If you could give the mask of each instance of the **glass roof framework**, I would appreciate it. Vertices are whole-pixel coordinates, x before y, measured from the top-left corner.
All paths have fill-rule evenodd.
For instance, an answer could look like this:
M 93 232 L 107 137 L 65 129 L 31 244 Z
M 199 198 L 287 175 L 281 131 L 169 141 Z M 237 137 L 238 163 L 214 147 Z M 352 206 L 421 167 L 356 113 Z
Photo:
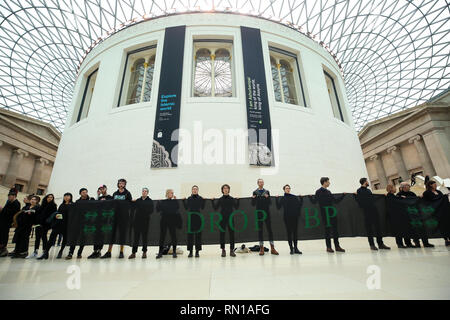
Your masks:
M 177 0 L 5 0 L 0 2 L 0 106 L 51 123 L 59 130 L 63 130 L 71 100 L 78 69 L 85 56 L 95 45 L 116 32 L 130 25 L 161 16 L 186 12 L 224 12 L 246 14 L 276 21 L 296 29 L 319 43 L 333 55 L 340 65 L 345 81 L 348 99 L 357 131 L 368 122 L 421 103 L 448 88 L 450 83 L 449 65 L 450 49 L 450 3 L 444 0 L 422 0 L 418 1 L 394 0 L 335 0 Z

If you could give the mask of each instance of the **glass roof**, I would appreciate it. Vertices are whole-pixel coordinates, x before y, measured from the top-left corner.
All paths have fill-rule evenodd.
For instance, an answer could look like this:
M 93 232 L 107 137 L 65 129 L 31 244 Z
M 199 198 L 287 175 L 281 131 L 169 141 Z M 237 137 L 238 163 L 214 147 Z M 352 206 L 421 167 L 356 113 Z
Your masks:
M 368 122 L 421 103 L 448 88 L 450 83 L 449 61 L 450 55 L 450 6 L 447 0 L 360 0 L 317 1 L 313 0 L 91 0 L 1 0 L 0 5 L 0 106 L 51 123 L 59 130 L 63 130 L 71 100 L 78 67 L 89 50 L 99 42 L 116 32 L 132 24 L 155 17 L 178 13 L 202 11 L 233 12 L 261 17 L 289 25 L 317 41 L 333 54 L 340 64 L 346 85 L 348 99 L 357 131 Z

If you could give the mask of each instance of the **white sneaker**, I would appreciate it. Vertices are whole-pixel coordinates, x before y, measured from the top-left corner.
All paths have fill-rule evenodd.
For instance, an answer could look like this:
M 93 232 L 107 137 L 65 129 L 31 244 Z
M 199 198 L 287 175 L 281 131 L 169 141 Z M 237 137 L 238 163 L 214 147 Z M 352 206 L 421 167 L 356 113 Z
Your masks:
M 38 252 L 36 251 L 33 252 L 29 255 L 26 257 L 26 259 L 30 259 L 35 258 L 38 256 Z

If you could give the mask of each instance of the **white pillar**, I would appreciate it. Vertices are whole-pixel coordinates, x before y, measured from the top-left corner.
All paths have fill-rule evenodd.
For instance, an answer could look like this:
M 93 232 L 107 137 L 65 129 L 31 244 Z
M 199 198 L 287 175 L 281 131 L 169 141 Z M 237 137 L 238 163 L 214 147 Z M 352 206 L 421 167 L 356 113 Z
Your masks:
M 23 158 L 26 156 L 28 156 L 28 152 L 25 151 L 21 149 L 18 149 L 14 150 L 10 161 L 4 178 L 3 185 L 9 188 L 14 187 L 22 162 Z
M 414 143 L 415 146 L 419 156 L 422 166 L 424 170 L 424 176 L 428 175 L 431 177 L 436 175 L 436 173 L 430 159 L 428 152 L 420 135 L 416 135 L 408 140 L 410 144 L 411 143 Z
M 376 154 L 371 157 L 370 156 L 370 160 L 374 161 L 377 173 L 378 180 L 380 184 L 381 189 L 382 188 L 386 187 L 387 183 L 387 179 L 385 171 L 383 165 L 381 157 L 377 154 Z
M 408 172 L 404 163 L 400 148 L 397 147 L 397 146 L 393 146 L 387 149 L 387 153 L 391 154 L 394 160 L 396 168 L 397 168 L 397 172 L 401 178 L 405 181 L 408 180 L 409 176 Z
M 28 190 L 27 192 L 31 194 L 35 194 L 39 185 L 44 167 L 49 164 L 48 160 L 43 158 L 39 158 L 35 160 L 35 162 L 34 169 L 28 186 Z

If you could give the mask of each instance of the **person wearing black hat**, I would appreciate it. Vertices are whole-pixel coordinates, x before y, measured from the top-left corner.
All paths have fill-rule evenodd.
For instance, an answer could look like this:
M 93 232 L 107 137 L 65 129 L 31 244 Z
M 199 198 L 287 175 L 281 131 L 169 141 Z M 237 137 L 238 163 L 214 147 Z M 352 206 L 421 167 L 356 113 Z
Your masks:
M 32 227 L 35 222 L 35 217 L 40 207 L 39 203 L 41 199 L 37 196 L 33 195 L 30 200 L 30 203 L 25 206 L 22 210 L 15 214 L 13 218 L 13 227 L 15 227 L 15 232 L 14 236 L 15 246 L 14 253 L 10 258 L 25 258 L 28 256 L 29 240 L 32 229 Z
M 81 188 L 79 191 L 80 197 L 77 201 L 76 199 L 76 203 L 84 201 L 87 201 L 96 200 L 88 195 L 88 190 L 85 188 Z M 68 260 L 72 259 L 75 249 L 75 245 L 71 245 L 73 246 L 70 246 L 69 252 L 65 259 Z M 84 245 L 80 245 L 78 250 L 77 253 L 77 259 L 81 259 L 82 257 L 82 252 L 84 248 Z
M 20 211 L 20 204 L 17 199 L 17 191 L 15 188 L 11 188 L 8 194 L 8 198 L 6 202 L 5 206 L 1 207 L 0 205 L 0 257 L 5 257 L 8 255 L 7 246 L 9 235 L 10 228 L 13 221 L 13 216 Z
M 371 191 L 368 187 L 369 183 L 367 178 L 362 178 L 359 180 L 361 187 L 357 191 L 356 199 L 360 207 L 363 209 L 364 215 L 365 226 L 368 238 L 369 245 L 371 250 L 379 250 L 375 245 L 373 237 L 373 232 L 374 230 L 379 249 L 390 250 L 390 247 L 386 246 L 383 242 L 381 234 L 380 222 L 377 209 L 374 202 L 373 195 Z
M 198 186 L 194 185 L 191 190 L 192 190 L 191 196 L 187 198 L 183 199 L 183 205 L 186 210 L 197 214 L 191 214 L 190 219 L 190 228 L 192 232 L 188 233 L 187 238 L 187 248 L 189 252 L 188 257 L 193 257 L 193 247 L 195 241 L 195 248 L 196 250 L 195 257 L 199 257 L 199 253 L 202 249 L 202 233 L 200 229 L 202 224 L 201 217 L 197 215 L 204 209 L 205 205 L 205 201 L 198 193 L 199 189 Z
M 119 179 L 117 184 L 118 190 L 114 192 L 112 196 L 114 201 L 115 200 L 121 200 L 132 201 L 132 196 L 131 194 L 126 188 L 127 181 L 125 179 L 121 178 L 122 179 Z M 111 254 L 113 246 L 112 242 L 109 246 L 108 250 L 102 257 L 101 255 L 101 259 L 110 258 L 111 258 Z M 121 225 L 116 221 L 118 220 L 114 220 L 115 224 L 115 226 L 113 226 L 113 232 L 112 239 L 114 239 L 117 229 Z M 124 257 L 123 251 L 125 246 L 121 244 L 120 247 L 119 259 L 125 258 Z

